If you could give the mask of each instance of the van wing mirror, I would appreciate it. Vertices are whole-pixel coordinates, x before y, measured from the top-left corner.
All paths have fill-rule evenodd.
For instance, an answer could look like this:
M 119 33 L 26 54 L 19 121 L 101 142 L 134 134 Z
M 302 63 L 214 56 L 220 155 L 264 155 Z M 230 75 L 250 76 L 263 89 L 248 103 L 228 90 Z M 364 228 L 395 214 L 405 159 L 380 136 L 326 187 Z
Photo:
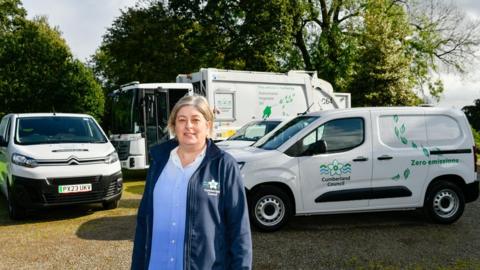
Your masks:
M 327 151 L 327 143 L 323 140 L 319 140 L 314 143 L 310 145 L 309 146 L 306 151 L 305 150 L 304 156 L 314 155 L 326 153 Z
M 0 147 L 4 147 L 8 146 L 8 142 L 3 138 L 5 137 L 0 137 Z

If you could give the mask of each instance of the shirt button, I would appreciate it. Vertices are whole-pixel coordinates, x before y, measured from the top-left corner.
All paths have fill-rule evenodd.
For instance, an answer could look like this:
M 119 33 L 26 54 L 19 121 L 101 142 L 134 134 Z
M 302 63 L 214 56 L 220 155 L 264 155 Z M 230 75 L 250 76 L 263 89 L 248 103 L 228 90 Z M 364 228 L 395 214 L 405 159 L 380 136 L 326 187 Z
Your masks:
M 171 240 L 171 243 L 174 244 L 175 244 L 175 240 Z
M 173 256 L 171 259 L 170 257 L 170 261 L 173 262 L 174 260 Z
M 172 222 L 172 226 L 176 226 L 176 222 Z

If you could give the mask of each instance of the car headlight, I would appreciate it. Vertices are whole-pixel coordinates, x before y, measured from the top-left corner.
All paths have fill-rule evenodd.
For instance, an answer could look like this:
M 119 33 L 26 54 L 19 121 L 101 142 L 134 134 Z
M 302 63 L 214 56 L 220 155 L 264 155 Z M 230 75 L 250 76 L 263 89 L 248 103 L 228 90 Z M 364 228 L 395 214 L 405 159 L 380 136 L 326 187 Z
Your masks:
M 240 170 L 244 167 L 245 163 L 246 162 L 237 162 L 238 166 L 239 166 Z
M 119 160 L 119 159 L 118 155 L 116 151 L 113 152 L 109 154 L 109 155 L 105 157 L 105 163 L 110 164 L 114 163 Z
M 12 162 L 17 165 L 27 167 L 34 168 L 32 167 L 37 167 L 38 165 L 36 160 L 30 157 L 14 153 L 12 156 Z

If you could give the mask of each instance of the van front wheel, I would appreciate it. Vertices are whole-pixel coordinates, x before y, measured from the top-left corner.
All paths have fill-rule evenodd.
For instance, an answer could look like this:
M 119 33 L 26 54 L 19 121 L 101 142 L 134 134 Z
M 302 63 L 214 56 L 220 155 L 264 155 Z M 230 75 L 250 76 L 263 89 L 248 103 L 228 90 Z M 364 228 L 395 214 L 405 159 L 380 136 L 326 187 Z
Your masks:
M 456 185 L 452 183 L 445 181 L 441 181 L 436 183 L 430 188 L 425 201 L 425 209 L 427 214 L 434 222 L 442 224 L 450 224 L 454 222 L 460 218 L 463 213 L 465 206 L 465 201 L 463 193 L 460 188 Z
M 275 231 L 281 228 L 287 221 L 291 215 L 292 211 L 292 205 L 289 197 L 284 191 L 277 187 L 273 186 L 262 186 L 255 190 L 251 197 L 250 206 L 250 218 L 253 224 L 262 231 Z

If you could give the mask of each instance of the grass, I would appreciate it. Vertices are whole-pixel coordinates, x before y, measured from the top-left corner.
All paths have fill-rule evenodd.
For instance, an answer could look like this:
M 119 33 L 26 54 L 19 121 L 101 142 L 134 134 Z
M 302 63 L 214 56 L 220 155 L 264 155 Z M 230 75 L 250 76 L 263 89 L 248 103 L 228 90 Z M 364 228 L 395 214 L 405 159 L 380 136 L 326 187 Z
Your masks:
M 2 246 L 0 253 L 1 260 L 0 269 L 128 269 L 130 265 L 130 258 L 136 221 L 135 217 L 143 189 L 144 181 L 126 181 L 124 185 L 124 191 L 119 207 L 105 212 L 99 204 L 84 205 L 46 209 L 33 213 L 26 221 L 9 221 L 5 199 L 1 197 L 0 208 L 0 242 Z

